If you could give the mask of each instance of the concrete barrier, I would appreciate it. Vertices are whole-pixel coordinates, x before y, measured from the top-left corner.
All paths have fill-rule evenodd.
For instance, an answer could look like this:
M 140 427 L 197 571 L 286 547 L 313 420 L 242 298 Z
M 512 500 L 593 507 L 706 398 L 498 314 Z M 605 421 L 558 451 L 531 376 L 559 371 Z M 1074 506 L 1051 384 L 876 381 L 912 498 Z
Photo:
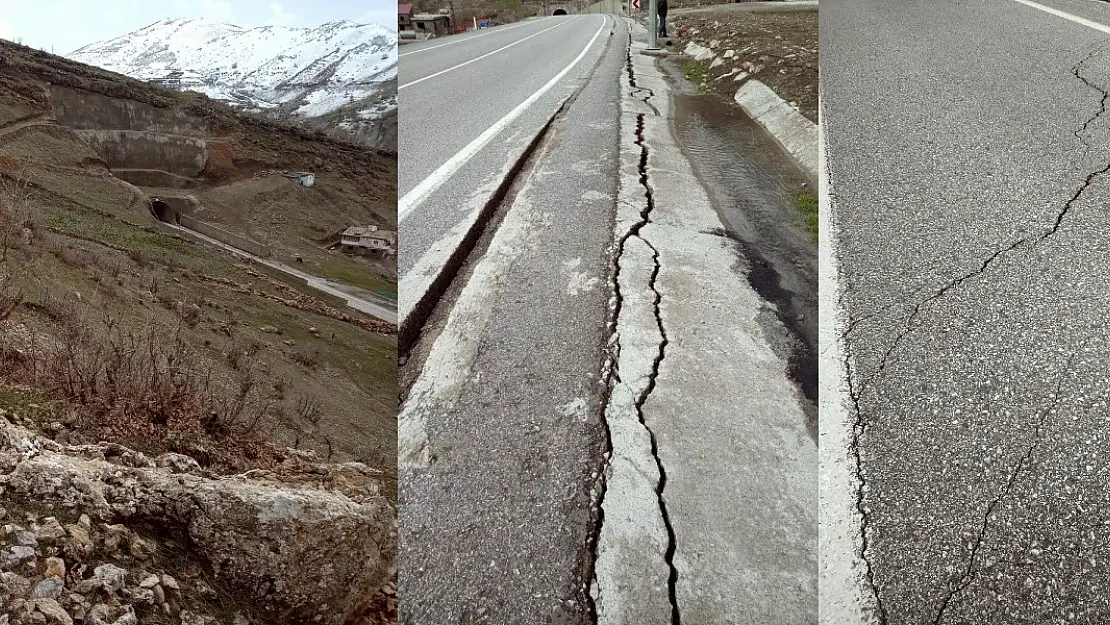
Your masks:
M 741 85 L 734 98 L 749 116 L 766 129 L 772 136 L 793 158 L 802 170 L 810 177 L 811 181 L 816 181 L 818 172 L 818 126 L 806 118 L 768 86 L 757 80 L 749 79 Z
M 211 224 L 196 219 L 187 215 L 180 215 L 179 222 L 182 227 L 192 230 L 259 257 L 266 258 L 270 257 L 272 253 L 270 246 L 262 244 L 242 236 L 235 234 Z
M 624 1 L 620 0 L 602 0 L 584 8 L 581 12 L 591 14 L 604 14 L 627 15 L 631 0 Z

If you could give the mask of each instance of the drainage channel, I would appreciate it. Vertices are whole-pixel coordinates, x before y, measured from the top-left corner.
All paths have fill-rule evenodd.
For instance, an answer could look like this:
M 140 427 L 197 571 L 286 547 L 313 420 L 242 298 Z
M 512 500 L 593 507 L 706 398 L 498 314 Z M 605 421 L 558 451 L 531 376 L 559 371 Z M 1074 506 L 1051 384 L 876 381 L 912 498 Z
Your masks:
M 807 232 L 797 205 L 799 193 L 812 193 L 805 176 L 768 134 L 736 105 L 716 95 L 699 93 L 684 77 L 676 61 L 668 59 L 661 63 L 677 89 L 673 92 L 674 128 L 678 141 L 727 230 L 721 234 L 733 240 L 747 264 L 748 283 L 766 301 L 773 305 L 779 322 L 786 328 L 786 336 L 777 341 L 789 361 L 789 374 L 808 401 L 806 406 L 810 435 L 816 440 L 818 302 L 816 244 L 811 233 Z

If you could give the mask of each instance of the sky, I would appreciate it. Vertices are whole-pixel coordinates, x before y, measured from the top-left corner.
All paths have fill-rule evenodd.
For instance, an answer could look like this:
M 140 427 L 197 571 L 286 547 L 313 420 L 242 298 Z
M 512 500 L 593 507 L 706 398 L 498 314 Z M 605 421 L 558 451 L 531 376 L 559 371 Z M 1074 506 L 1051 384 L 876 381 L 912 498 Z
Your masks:
M 376 23 L 396 30 L 396 0 L 159 0 L 0 0 L 0 37 L 61 55 L 65 55 L 88 44 L 122 35 L 166 18 L 210 18 L 246 27 L 272 25 L 314 27 L 328 22 L 346 20 L 361 23 Z

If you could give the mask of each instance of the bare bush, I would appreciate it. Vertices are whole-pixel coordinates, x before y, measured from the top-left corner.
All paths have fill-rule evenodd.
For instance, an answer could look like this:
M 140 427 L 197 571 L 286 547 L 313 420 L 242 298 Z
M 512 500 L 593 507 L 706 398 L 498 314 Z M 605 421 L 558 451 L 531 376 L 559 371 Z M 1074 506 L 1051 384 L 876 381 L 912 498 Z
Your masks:
M 65 264 L 76 268 L 87 268 L 91 262 L 88 254 L 77 248 L 68 245 L 59 248 L 56 252 L 57 257 Z
M 21 249 L 26 252 L 40 242 L 45 233 L 44 223 L 41 213 L 31 200 L 29 192 L 30 182 L 26 174 L 26 164 L 17 174 L 0 176 L 0 262 L 8 262 L 10 250 Z M 29 252 L 25 256 L 33 256 Z
M 140 249 L 130 249 L 127 253 L 130 260 L 140 267 L 144 267 L 148 264 L 149 260 L 148 256 L 144 250 Z
M 261 390 L 253 368 L 241 366 L 231 378 L 216 375 L 188 340 L 184 323 L 168 328 L 152 320 L 141 329 L 127 328 L 110 316 L 90 324 L 71 303 L 54 303 L 55 336 L 33 347 L 30 357 L 19 363 L 7 362 L 8 367 L 18 366 L 21 371 L 7 371 L 9 375 L 17 374 L 36 386 L 82 407 L 82 414 L 114 428 L 137 431 L 168 425 L 184 432 L 195 426 L 210 434 L 255 433 L 266 417 L 273 416 L 273 400 Z
M 193 302 L 187 300 L 180 302 L 176 309 L 176 311 L 180 319 L 187 327 L 194 328 L 200 323 L 202 316 L 202 310 L 199 305 Z
M 297 350 L 290 356 L 295 362 L 309 369 L 314 369 L 319 366 L 320 356 L 318 351 L 304 349 L 306 350 Z
M 307 395 L 300 398 L 298 405 L 298 416 L 303 420 L 315 426 L 319 423 L 321 416 L 321 403 L 317 398 Z

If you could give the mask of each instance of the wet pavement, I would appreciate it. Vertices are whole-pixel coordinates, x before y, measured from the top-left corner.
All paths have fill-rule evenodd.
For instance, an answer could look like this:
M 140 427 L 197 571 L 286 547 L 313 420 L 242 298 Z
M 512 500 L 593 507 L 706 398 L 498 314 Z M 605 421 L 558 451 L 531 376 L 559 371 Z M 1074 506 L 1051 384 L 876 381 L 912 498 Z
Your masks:
M 679 143 L 710 198 L 716 212 L 750 264 L 749 283 L 762 297 L 777 307 L 779 320 L 790 332 L 789 343 L 780 347 L 789 351 L 792 376 L 810 402 L 816 404 L 817 288 L 816 245 L 811 234 L 806 231 L 795 201 L 799 191 L 810 191 L 804 174 L 777 143 L 735 104 L 716 95 L 699 93 L 682 75 L 681 69 L 672 59 L 661 63 L 676 89 L 673 94 L 674 128 Z M 810 409 L 811 433 L 816 436 L 816 413 Z

